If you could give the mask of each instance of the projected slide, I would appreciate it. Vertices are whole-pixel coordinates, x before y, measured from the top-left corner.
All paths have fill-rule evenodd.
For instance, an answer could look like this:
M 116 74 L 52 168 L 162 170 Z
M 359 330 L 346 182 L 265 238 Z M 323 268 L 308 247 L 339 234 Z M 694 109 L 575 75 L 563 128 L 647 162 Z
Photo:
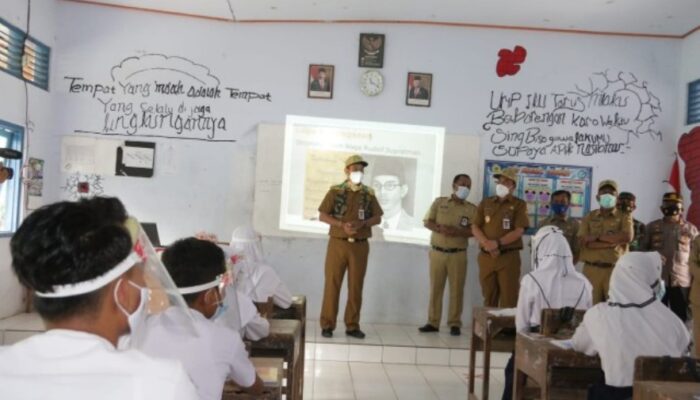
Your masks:
M 346 180 L 343 161 L 352 154 L 360 154 L 369 164 L 365 171 L 363 183 L 373 188 L 384 213 L 383 222 L 373 230 L 373 238 L 380 240 L 424 244 L 428 242 L 430 232 L 423 227 L 422 219 L 435 197 L 439 196 L 443 161 L 444 128 L 361 121 L 292 116 L 288 116 L 286 122 L 280 216 L 279 228 L 283 230 L 327 234 L 328 226 L 318 220 L 318 208 L 329 188 Z

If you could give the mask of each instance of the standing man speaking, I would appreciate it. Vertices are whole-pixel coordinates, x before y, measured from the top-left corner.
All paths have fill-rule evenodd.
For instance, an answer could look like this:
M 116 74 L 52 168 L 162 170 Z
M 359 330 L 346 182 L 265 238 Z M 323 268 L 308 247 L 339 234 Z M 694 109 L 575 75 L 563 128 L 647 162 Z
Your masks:
M 364 169 L 368 164 L 358 155 L 352 155 L 345 161 L 346 181 L 338 185 L 332 186 L 319 207 L 320 221 L 330 225 L 327 252 L 325 263 L 325 286 L 320 321 L 323 337 L 332 337 L 336 324 L 340 291 L 346 268 L 348 272 L 348 295 L 345 313 L 346 335 L 361 339 L 366 336 L 360 329 L 359 323 L 362 300 L 362 291 L 369 251 L 368 239 L 371 235 L 371 227 L 380 223 L 383 212 L 372 189 L 361 183 Z

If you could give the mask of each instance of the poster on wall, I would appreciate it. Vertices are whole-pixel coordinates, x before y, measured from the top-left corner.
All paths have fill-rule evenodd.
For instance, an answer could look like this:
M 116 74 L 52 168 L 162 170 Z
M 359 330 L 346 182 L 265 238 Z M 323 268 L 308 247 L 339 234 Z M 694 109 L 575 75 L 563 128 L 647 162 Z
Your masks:
M 592 177 L 592 167 L 534 163 L 506 161 L 485 160 L 483 194 L 484 198 L 495 195 L 496 182 L 493 176 L 506 169 L 515 169 L 518 175 L 518 179 L 515 196 L 526 201 L 528 215 L 531 227 L 526 233 L 534 234 L 539 227 L 542 220 L 550 215 L 550 201 L 552 193 L 558 190 L 568 190 L 571 194 L 571 202 L 569 210 L 569 216 L 575 218 L 581 218 L 589 212 L 590 208 Z

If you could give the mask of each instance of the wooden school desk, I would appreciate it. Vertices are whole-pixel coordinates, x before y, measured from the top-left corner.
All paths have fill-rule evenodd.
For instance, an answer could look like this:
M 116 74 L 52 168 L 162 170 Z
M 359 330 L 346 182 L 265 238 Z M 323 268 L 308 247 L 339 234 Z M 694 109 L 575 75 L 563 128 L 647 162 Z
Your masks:
M 297 371 L 295 371 L 296 376 L 301 378 L 297 379 L 297 387 L 295 391 L 298 400 L 303 400 L 304 382 L 303 378 L 304 374 L 305 356 L 305 343 L 306 313 L 306 296 L 302 295 L 294 295 L 292 298 L 292 303 L 289 308 L 283 309 L 275 306 L 272 315 L 272 319 L 289 319 L 299 321 L 301 325 L 300 346 L 300 352 L 301 356 L 300 360 L 297 364 Z
M 497 308 L 475 307 L 472 314 L 472 329 L 470 350 L 468 395 L 470 399 L 475 399 L 478 397 L 474 394 L 476 359 L 476 351 L 479 350 L 483 351 L 483 376 L 482 399 L 488 399 L 490 378 L 490 365 L 491 351 L 512 352 L 514 348 L 515 342 L 514 330 L 515 328 L 515 316 L 497 316 L 491 312 L 501 310 Z
M 696 382 L 679 382 L 657 381 L 639 381 L 634 383 L 633 392 L 633 400 L 667 400 L 671 399 L 678 400 L 696 400 L 700 399 L 700 383 Z
M 297 390 L 303 379 L 303 370 L 299 373 L 299 364 L 303 361 L 304 355 L 300 353 L 301 347 L 301 325 L 299 321 L 295 320 L 284 320 L 270 319 L 270 332 L 269 336 L 258 341 L 251 343 L 251 357 L 282 357 L 286 365 L 286 386 L 284 383 L 282 390 L 288 400 L 298 400 Z
M 258 395 L 254 395 L 246 393 L 232 381 L 228 381 L 225 383 L 222 400 L 277 400 L 281 399 L 282 393 L 282 385 L 284 374 L 284 370 L 283 365 L 285 361 L 281 358 L 259 358 L 253 357 L 251 360 L 257 372 L 264 384 L 264 390 L 262 394 Z

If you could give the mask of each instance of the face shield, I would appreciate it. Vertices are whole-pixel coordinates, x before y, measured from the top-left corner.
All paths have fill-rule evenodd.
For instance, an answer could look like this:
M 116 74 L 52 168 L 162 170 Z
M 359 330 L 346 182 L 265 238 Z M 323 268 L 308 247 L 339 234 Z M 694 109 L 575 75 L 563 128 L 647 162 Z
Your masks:
M 238 332 L 242 329 L 240 305 L 234 280 L 233 269 L 234 263 L 229 261 L 227 264 L 227 272 L 219 277 L 217 287 L 220 297 L 221 302 L 213 319 L 215 323 L 222 325 Z
M 260 235 L 252 228 L 254 227 L 247 225 L 249 226 L 241 226 L 235 229 L 234 231 L 229 245 L 233 253 L 238 255 L 243 258 L 251 264 L 254 264 L 263 261 L 263 255 Z

